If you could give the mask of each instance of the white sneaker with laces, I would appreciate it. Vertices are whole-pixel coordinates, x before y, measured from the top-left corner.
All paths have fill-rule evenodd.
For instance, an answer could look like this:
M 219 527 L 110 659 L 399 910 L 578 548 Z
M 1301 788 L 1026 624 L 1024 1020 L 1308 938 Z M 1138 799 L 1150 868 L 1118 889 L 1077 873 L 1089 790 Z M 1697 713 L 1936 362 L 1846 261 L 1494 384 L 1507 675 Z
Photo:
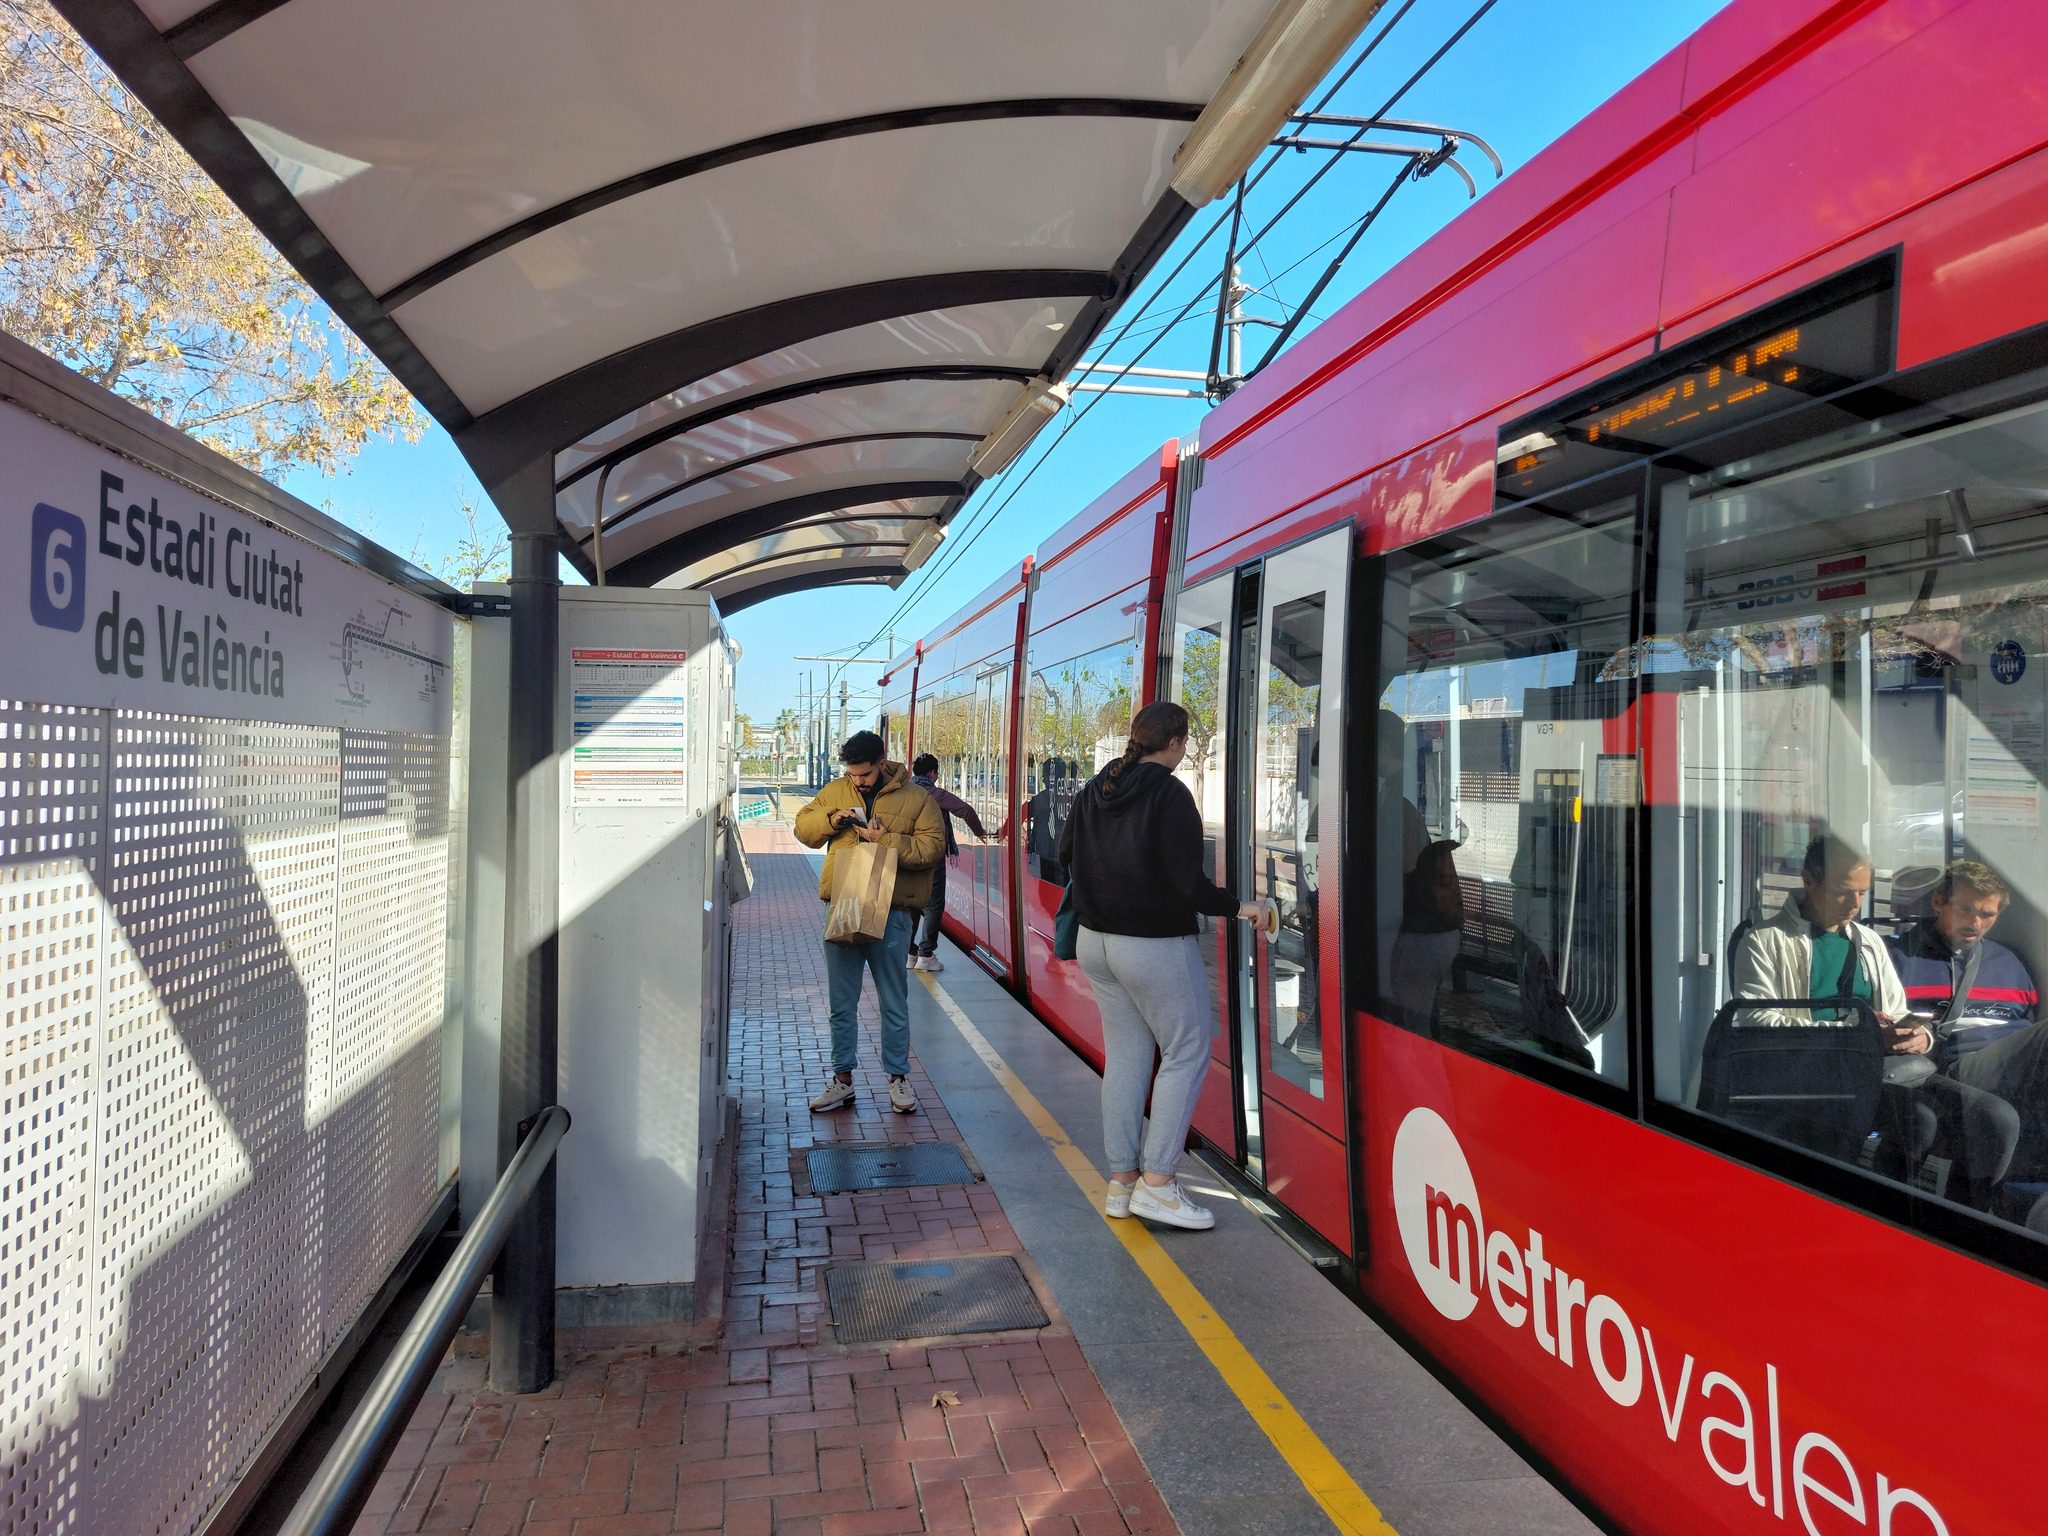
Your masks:
M 945 968 L 942 963 L 935 955 L 923 956 L 922 969 L 928 973 L 939 973 Z
M 1111 1218 L 1121 1219 L 1130 1217 L 1133 1191 L 1136 1181 L 1128 1184 L 1112 1179 L 1107 1184 L 1103 1205 L 1104 1214 Z
M 905 1114 L 915 1112 L 919 1106 L 916 1097 L 906 1078 L 891 1078 L 888 1094 L 891 1107 L 896 1113 Z
M 1157 1223 L 1193 1230 L 1205 1230 L 1213 1227 L 1215 1219 L 1212 1211 L 1191 1202 L 1175 1178 L 1162 1186 L 1141 1181 L 1133 1188 L 1130 1200 L 1130 1214 Z
M 828 1081 L 824 1089 L 808 1103 L 811 1112 L 824 1112 L 839 1108 L 851 1102 L 854 1097 L 854 1088 L 851 1082 L 842 1081 L 835 1074 Z

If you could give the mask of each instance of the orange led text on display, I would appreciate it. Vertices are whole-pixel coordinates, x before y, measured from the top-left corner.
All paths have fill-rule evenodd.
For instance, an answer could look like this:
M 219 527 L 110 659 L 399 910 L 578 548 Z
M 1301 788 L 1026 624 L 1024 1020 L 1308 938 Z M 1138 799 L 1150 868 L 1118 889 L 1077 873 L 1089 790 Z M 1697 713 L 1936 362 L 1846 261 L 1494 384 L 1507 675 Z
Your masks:
M 1584 429 L 1586 443 L 1597 444 L 1607 438 L 1631 436 L 1632 429 L 1648 428 L 1651 433 L 1679 428 L 1724 409 L 1765 396 L 1774 384 L 1793 385 L 1801 378 L 1797 359 L 1802 329 L 1795 325 L 1719 361 L 1687 373 L 1604 413 Z

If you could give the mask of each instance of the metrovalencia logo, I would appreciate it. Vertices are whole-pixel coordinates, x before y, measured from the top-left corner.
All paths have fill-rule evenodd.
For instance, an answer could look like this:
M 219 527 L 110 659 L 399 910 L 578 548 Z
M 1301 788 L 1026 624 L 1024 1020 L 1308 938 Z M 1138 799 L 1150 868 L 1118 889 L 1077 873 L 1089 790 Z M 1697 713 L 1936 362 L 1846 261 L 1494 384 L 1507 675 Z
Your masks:
M 1763 1530 L 1767 1516 L 1815 1536 L 1833 1536 L 1843 1521 L 1815 1513 L 1824 1505 L 1853 1522 L 1850 1528 L 1897 1536 L 1949 1536 L 1949 1528 L 1928 1498 L 1879 1472 L 1869 1479 L 1838 1441 L 1817 1430 L 1797 1435 L 1787 1459 L 1778 1367 L 1764 1364 L 1762 1392 L 1721 1370 L 1699 1371 L 1695 1356 L 1658 1343 L 1649 1327 L 1639 1327 L 1619 1299 L 1559 1262 L 1565 1256 L 1532 1227 L 1519 1237 L 1489 1222 L 1471 1166 L 1450 1124 L 1431 1108 L 1415 1107 L 1403 1120 L 1395 1135 L 1390 1173 L 1397 1228 L 1409 1270 L 1432 1309 L 1454 1324 L 1472 1319 L 1486 1299 L 1493 1317 L 1518 1341 L 1527 1338 L 1565 1369 L 1587 1366 L 1600 1390 L 1618 1410 L 1640 1410 L 1650 1398 L 1667 1441 L 1679 1445 L 1690 1423 L 1706 1465 L 1720 1481 L 1748 1494 Z

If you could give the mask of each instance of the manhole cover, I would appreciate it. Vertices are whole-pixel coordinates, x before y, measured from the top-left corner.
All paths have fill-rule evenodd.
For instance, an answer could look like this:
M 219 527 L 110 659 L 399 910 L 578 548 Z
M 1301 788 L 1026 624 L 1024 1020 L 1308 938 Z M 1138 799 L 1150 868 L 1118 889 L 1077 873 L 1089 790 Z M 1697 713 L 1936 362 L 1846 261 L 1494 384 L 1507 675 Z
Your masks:
M 955 1144 L 924 1143 L 915 1145 L 829 1146 L 809 1149 L 804 1156 L 812 1194 L 888 1188 L 968 1183 L 975 1179 Z
M 863 1262 L 840 1266 L 827 1271 L 827 1289 L 832 1317 L 841 1342 L 862 1342 L 1044 1327 L 1050 1323 L 1015 1258 L 999 1256 L 936 1261 Z

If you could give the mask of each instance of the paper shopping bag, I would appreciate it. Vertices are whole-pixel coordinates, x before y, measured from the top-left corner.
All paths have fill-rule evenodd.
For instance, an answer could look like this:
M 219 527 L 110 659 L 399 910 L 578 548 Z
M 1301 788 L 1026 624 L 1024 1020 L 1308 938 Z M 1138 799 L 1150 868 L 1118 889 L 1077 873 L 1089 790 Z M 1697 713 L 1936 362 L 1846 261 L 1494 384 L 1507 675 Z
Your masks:
M 897 874 L 897 855 L 894 849 L 874 843 L 858 842 L 840 852 L 824 937 L 828 942 L 857 943 L 879 940 L 885 935 Z

